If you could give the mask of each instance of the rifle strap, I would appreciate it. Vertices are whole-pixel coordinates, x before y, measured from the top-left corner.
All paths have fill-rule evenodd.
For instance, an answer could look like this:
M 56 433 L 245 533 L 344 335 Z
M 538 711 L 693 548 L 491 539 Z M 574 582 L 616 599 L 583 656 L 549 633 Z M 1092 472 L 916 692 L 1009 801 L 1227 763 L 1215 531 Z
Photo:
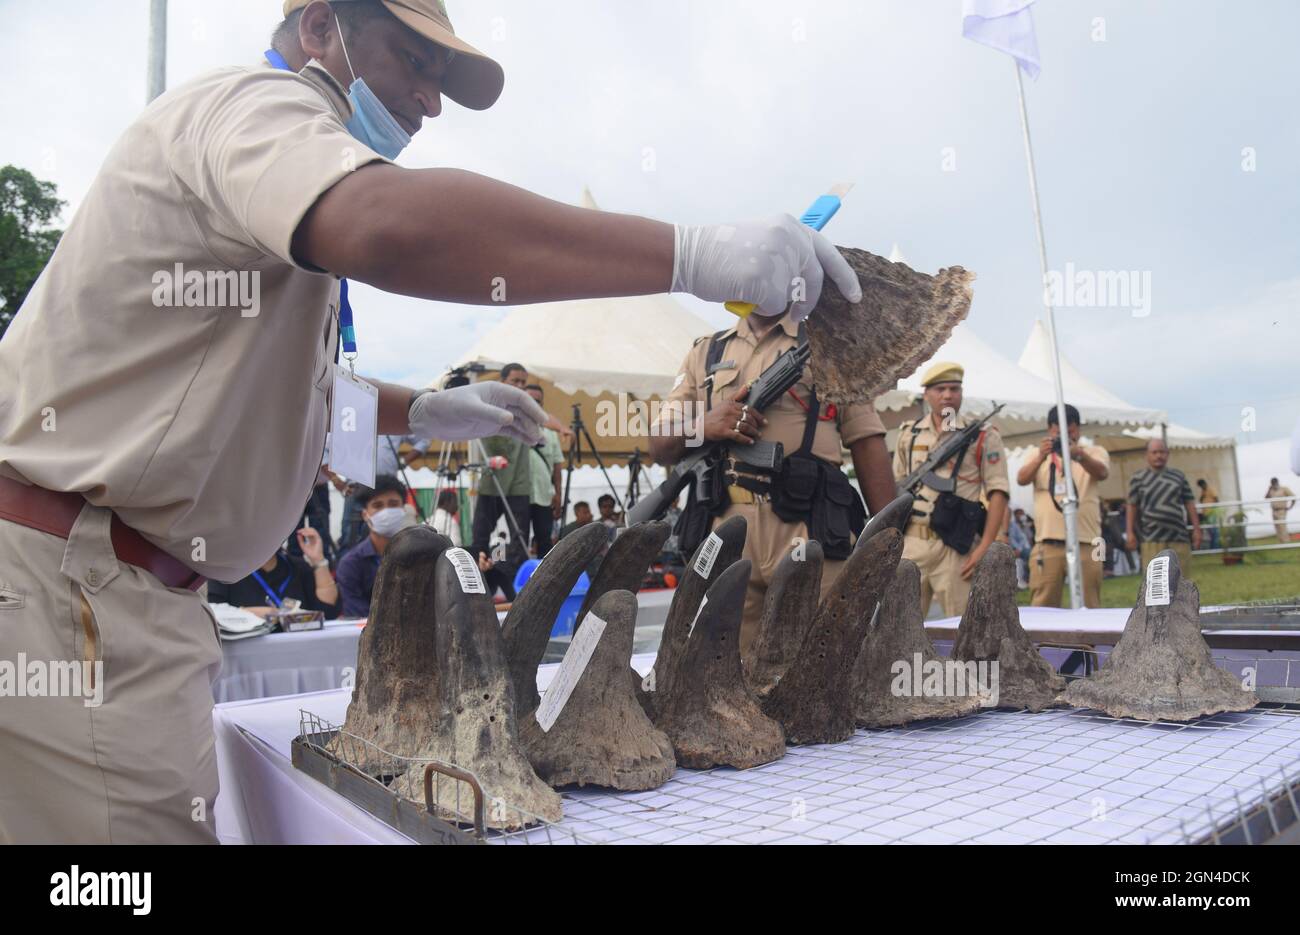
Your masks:
M 725 350 L 726 342 L 723 338 L 727 331 L 723 330 L 712 335 L 706 354 L 705 365 L 706 411 L 711 410 L 711 405 L 715 367 L 720 361 Z

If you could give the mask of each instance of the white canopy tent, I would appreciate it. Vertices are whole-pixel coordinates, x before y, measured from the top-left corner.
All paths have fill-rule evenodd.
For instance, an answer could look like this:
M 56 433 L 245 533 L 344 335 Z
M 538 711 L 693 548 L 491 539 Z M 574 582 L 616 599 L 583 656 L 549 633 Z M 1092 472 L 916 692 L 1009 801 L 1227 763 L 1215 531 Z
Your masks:
M 1143 442 L 1164 435 L 1168 445 L 1172 448 L 1200 449 L 1232 447 L 1234 439 L 1213 436 L 1170 422 L 1163 417 L 1157 424 L 1123 430 L 1123 434 Z M 1119 409 L 1134 408 L 1127 402 L 1085 376 L 1062 353 L 1061 358 L 1062 378 L 1067 401 L 1078 406 L 1076 399 L 1093 399 Z M 1041 321 L 1035 320 L 1018 362 L 1020 367 L 1047 380 L 1051 379 L 1051 352 L 1047 332 Z
M 917 403 L 923 391 L 919 380 L 932 361 L 955 361 L 965 368 L 963 412 L 977 416 L 987 414 L 997 402 L 1007 404 L 995 421 L 1003 435 L 1014 444 L 1016 436 L 1041 435 L 1047 413 L 1056 403 L 1049 370 L 1045 377 L 1011 361 L 977 336 L 966 321 L 957 327 L 950 338 L 929 361 L 916 372 L 900 381 L 898 387 L 876 399 L 881 413 L 908 410 L 910 415 L 918 411 Z M 1105 392 L 1072 391 L 1068 380 L 1066 386 L 1067 399 L 1079 409 L 1084 420 L 1091 425 L 1115 426 L 1116 433 L 1123 429 L 1158 425 L 1166 419 L 1164 411 L 1134 407 Z
M 695 338 L 715 330 L 666 294 L 624 298 L 569 301 L 516 307 L 463 356 L 462 363 L 480 363 L 494 370 L 511 361 L 523 362 L 531 374 L 539 376 L 567 394 L 583 393 L 593 396 L 623 392 L 642 399 L 667 394 Z
M 1105 499 L 1125 497 L 1130 476 L 1145 467 L 1145 444 L 1151 439 L 1164 437 L 1173 454 L 1170 465 L 1186 474 L 1192 482 L 1203 477 L 1227 500 L 1238 498 L 1240 487 L 1233 439 L 1213 436 L 1168 421 L 1165 412 L 1146 411 L 1159 417 L 1143 424 L 1125 426 L 1116 431 L 1116 424 L 1094 419 L 1097 405 L 1116 412 L 1126 409 L 1143 412 L 1085 375 L 1062 352 L 1060 361 L 1066 401 L 1078 407 L 1084 424 L 1082 432 L 1111 453 L 1111 474 L 1098 488 Z M 1018 363 L 1024 370 L 1047 380 L 1051 379 L 1051 350 L 1046 329 L 1040 321 L 1034 321 Z M 1028 509 L 1032 498 L 1026 489 L 1013 491 L 1013 504 Z M 1026 453 L 1020 452 L 1008 459 L 1013 476 Z M 1035 437 L 1041 437 L 1042 423 L 1036 429 Z

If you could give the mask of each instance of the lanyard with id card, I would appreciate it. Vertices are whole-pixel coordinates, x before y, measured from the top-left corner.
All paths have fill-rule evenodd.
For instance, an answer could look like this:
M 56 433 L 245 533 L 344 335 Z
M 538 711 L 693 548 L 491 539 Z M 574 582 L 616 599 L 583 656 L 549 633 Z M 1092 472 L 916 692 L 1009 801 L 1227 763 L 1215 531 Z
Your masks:
M 362 486 L 373 487 L 375 482 L 377 446 L 378 389 L 355 375 L 356 344 L 346 279 L 340 285 L 339 319 L 340 337 L 347 366 L 336 363 L 331 406 L 330 468 Z

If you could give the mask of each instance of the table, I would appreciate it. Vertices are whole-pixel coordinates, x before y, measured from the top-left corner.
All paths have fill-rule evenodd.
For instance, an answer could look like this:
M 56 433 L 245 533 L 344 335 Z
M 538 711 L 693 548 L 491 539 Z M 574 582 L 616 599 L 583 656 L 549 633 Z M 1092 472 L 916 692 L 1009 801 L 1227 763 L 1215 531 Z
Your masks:
M 1019 607 L 1019 622 L 1035 642 L 1101 645 L 1114 645 L 1125 626 L 1131 612 L 1130 608 L 1067 609 L 1044 607 Z M 1206 641 L 1213 648 L 1247 648 L 1289 650 L 1300 650 L 1300 631 L 1258 630 L 1220 630 L 1205 632 Z M 954 640 L 961 617 L 926 620 L 925 625 L 933 640 Z
M 307 693 L 340 688 L 351 684 L 355 672 L 358 644 L 364 620 L 326 621 L 323 629 L 292 633 L 277 633 L 235 641 L 223 641 L 223 664 L 221 673 L 212 688 L 216 703 Z M 656 590 L 639 593 L 635 643 L 637 651 L 652 651 L 657 648 L 674 590 Z M 549 661 L 559 661 L 568 642 L 566 638 L 551 641 L 545 658 Z
M 1090 655 L 1088 665 L 1098 666 L 1104 662 L 1123 631 L 1132 610 L 1126 608 L 1066 609 L 1042 607 L 1019 607 L 1019 622 L 1047 660 L 1060 671 L 1070 675 L 1083 669 L 1083 655 Z M 1204 632 L 1205 639 L 1219 665 L 1242 678 L 1252 669 L 1259 694 L 1264 700 L 1294 703 L 1300 702 L 1300 631 L 1266 630 L 1220 630 Z M 940 654 L 948 656 L 960 622 L 959 616 L 925 621 L 927 632 Z
M 364 621 L 326 621 L 323 629 L 290 633 L 276 633 L 234 641 L 222 641 L 223 663 L 221 673 L 213 685 L 214 700 L 219 703 L 336 689 L 351 684 L 355 671 L 358 643 Z
M 783 759 L 751 770 L 679 770 L 667 785 L 644 793 L 615 793 L 591 788 L 565 792 L 565 820 L 549 832 L 552 840 L 731 843 L 1035 843 L 1177 843 L 1202 837 L 1268 797 L 1300 785 L 1300 715 L 1257 710 L 1202 719 L 1187 725 L 1120 720 L 1089 711 L 1054 710 L 1036 714 L 990 711 L 957 720 L 933 721 L 891 730 L 858 731 L 845 743 L 791 748 Z M 302 708 L 336 724 L 343 721 L 349 693 L 335 691 L 217 706 L 214 716 L 222 791 L 216 806 L 217 833 L 224 843 L 410 843 L 408 839 L 292 767 L 289 752 Z M 653 657 L 643 654 L 632 658 L 637 671 L 647 672 Z M 550 680 L 554 665 L 539 670 L 539 687 Z

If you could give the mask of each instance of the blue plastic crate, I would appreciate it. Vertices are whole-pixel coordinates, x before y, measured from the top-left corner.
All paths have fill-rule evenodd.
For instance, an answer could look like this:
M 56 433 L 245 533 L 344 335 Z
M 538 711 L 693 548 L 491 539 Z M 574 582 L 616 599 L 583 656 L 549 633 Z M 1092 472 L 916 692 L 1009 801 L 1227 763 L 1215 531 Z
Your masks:
M 562 605 L 551 632 L 552 637 L 572 635 L 577 616 L 590 585 L 587 573 L 583 572 Z M 517 594 L 523 589 L 540 563 L 539 559 L 529 559 L 519 568 L 514 581 L 514 587 Z

